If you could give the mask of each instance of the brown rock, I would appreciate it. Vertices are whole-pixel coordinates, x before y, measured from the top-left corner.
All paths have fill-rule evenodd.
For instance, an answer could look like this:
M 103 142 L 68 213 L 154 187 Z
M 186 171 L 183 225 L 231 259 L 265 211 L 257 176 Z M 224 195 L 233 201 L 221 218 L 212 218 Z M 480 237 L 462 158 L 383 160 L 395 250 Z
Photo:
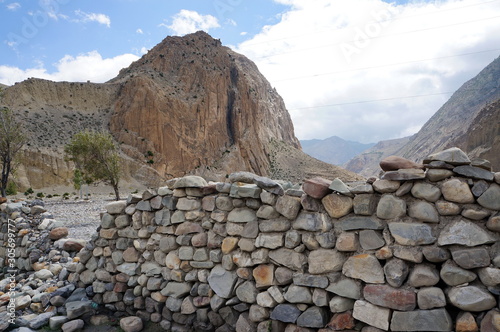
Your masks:
M 131 317 L 127 317 L 120 319 L 120 327 L 126 332 L 138 332 L 142 330 L 143 329 L 143 325 L 142 321 L 139 317 L 133 316 L 129 316 Z
M 317 199 L 321 199 L 331 192 L 332 191 L 329 187 L 331 183 L 332 182 L 323 178 L 316 177 L 316 178 L 309 179 L 305 180 L 302 186 L 303 191 L 310 196 Z
M 348 312 L 338 313 L 334 314 L 332 318 L 328 324 L 327 323 L 327 327 L 336 331 L 338 330 L 342 330 L 353 329 L 355 326 L 355 322 L 351 311 L 346 311 Z
M 469 312 L 461 312 L 457 317 L 455 330 L 457 331 L 455 332 L 475 332 L 479 331 L 478 326 L 475 320 L 473 315 Z
M 257 289 L 258 288 L 267 286 L 271 286 L 273 284 L 274 274 L 274 265 L 269 264 L 271 265 L 260 265 L 256 267 L 253 271 L 253 276 L 255 280 Z
M 137 262 L 140 256 L 140 253 L 133 247 L 128 247 L 123 253 L 123 258 L 125 262 Z
M 7 198 L 5 197 L 0 197 L 0 204 L 6 203 L 7 202 Z
M 71 240 L 67 240 L 63 245 L 63 250 L 67 251 L 71 251 L 78 252 L 85 246 L 81 243 L 76 241 Z
M 400 289 L 395 288 L 385 285 L 366 285 L 363 291 L 364 298 L 371 303 L 380 306 L 400 311 L 410 311 L 415 309 L 417 300 L 415 292 L 410 290 Z
M 52 229 L 49 234 L 49 238 L 52 240 L 58 240 L 67 236 L 68 234 L 68 228 L 64 227 L 59 227 Z
M 321 200 L 328 214 L 333 218 L 340 218 L 348 214 L 352 211 L 353 207 L 353 199 L 349 197 L 335 194 L 331 194 L 326 196 Z
M 223 254 L 227 254 L 236 249 L 239 239 L 240 238 L 232 237 L 228 237 L 223 239 L 221 249 L 223 253 Z
M 395 171 L 401 169 L 423 169 L 423 165 L 422 164 L 418 164 L 405 158 L 397 156 L 390 156 L 385 158 L 380 161 L 380 166 L 382 170 L 387 171 Z

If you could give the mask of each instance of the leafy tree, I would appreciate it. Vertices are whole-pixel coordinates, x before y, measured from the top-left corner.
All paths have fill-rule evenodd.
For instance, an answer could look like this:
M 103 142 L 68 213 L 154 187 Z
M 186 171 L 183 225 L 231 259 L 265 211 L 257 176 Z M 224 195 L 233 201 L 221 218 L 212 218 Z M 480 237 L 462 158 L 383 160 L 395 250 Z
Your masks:
M 90 183 L 97 181 L 102 181 L 112 186 L 116 197 L 116 201 L 120 199 L 118 186 L 121 174 L 119 163 L 120 160 L 117 147 L 114 144 L 112 136 L 108 133 L 85 130 L 74 135 L 69 143 L 65 147 L 65 152 L 68 156 L 68 159 L 74 162 L 76 167 L 80 174 L 74 178 L 75 185 L 81 185 L 83 182 Z
M 6 193 L 9 176 L 14 169 L 14 159 L 16 155 L 26 142 L 26 138 L 22 132 L 20 123 L 15 121 L 12 111 L 7 108 L 2 108 L 0 111 L 0 160 L 2 169 L 0 183 L 0 191 L 2 196 L 6 198 Z

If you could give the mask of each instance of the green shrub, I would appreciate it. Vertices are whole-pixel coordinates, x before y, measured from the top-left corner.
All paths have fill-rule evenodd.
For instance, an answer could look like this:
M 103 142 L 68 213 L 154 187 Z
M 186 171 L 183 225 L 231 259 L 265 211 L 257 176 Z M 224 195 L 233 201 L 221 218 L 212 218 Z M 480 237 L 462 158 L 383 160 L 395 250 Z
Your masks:
M 31 187 L 27 189 L 24 193 L 25 197 L 26 196 L 30 195 L 34 193 L 33 189 Z
M 36 195 L 36 197 L 41 198 L 45 197 L 45 196 L 42 192 L 38 192 Z
M 17 193 L 17 186 L 14 182 L 10 181 L 9 181 L 6 188 L 6 194 L 9 195 L 16 195 Z

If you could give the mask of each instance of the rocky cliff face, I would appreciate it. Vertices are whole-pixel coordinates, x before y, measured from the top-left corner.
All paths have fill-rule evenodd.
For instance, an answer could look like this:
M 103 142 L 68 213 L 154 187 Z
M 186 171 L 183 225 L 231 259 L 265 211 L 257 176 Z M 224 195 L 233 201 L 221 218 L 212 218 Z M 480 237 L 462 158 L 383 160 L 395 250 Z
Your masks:
M 498 142 L 498 113 L 499 109 L 497 104 L 500 99 L 500 56 L 481 71 L 478 75 L 461 86 L 451 97 L 427 122 L 418 133 L 412 136 L 408 142 L 400 145 L 398 149 L 394 149 L 391 153 L 400 156 L 419 162 L 434 150 L 443 150 L 457 145 L 475 158 L 491 159 L 494 171 L 500 169 L 498 158 L 500 151 L 499 145 L 495 143 L 495 138 Z M 363 162 L 363 155 L 356 157 L 346 165 L 348 170 L 355 171 L 361 170 L 362 175 L 374 169 L 379 170 L 378 164 L 382 158 L 386 156 L 388 151 L 382 150 L 379 158 L 371 158 Z M 351 166 L 356 164 L 357 170 Z
M 23 162 L 23 181 L 30 186 L 62 184 L 70 183 L 71 166 L 64 161 L 63 147 L 75 133 L 85 128 L 96 130 L 110 130 L 118 143 L 123 154 L 126 176 L 153 187 L 165 179 L 190 174 L 202 175 L 209 179 L 221 179 L 235 170 L 249 171 L 262 175 L 274 174 L 285 179 L 298 180 L 318 172 L 318 167 L 324 173 L 347 180 L 354 180 L 360 177 L 334 166 L 311 159 L 300 150 L 300 144 L 295 136 L 292 122 L 282 99 L 249 59 L 234 52 L 202 31 L 182 37 L 168 37 L 140 59 L 121 71 L 117 77 L 104 84 L 57 82 L 31 79 L 5 89 L 0 105 L 9 106 L 26 125 L 29 141 Z M 275 160 L 285 160 L 278 155 L 284 153 L 295 156 L 292 165 L 280 163 L 276 173 Z M 44 158 L 56 158 L 57 162 L 43 162 Z M 287 149 L 276 149 L 277 142 Z M 55 172 L 53 179 L 44 175 Z M 63 165 L 54 171 L 53 164 Z

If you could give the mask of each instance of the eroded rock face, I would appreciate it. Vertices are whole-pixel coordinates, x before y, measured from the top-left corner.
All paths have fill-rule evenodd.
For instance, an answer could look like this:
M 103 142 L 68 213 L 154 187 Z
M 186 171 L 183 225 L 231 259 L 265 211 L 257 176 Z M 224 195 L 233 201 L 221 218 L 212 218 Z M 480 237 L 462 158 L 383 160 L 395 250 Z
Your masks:
M 260 73 L 254 63 L 245 57 L 230 50 L 204 32 L 199 32 L 183 37 L 168 37 L 139 60 L 121 72 L 112 82 L 122 82 L 122 89 L 116 101 L 109 127 L 116 138 L 142 152 L 149 147 L 155 156 L 155 168 L 163 174 L 177 176 L 201 166 L 215 166 L 226 173 L 231 169 L 247 170 L 258 174 L 267 175 L 270 166 L 268 144 L 271 138 L 285 142 L 299 149 L 300 145 L 294 135 L 293 124 L 281 98 Z

